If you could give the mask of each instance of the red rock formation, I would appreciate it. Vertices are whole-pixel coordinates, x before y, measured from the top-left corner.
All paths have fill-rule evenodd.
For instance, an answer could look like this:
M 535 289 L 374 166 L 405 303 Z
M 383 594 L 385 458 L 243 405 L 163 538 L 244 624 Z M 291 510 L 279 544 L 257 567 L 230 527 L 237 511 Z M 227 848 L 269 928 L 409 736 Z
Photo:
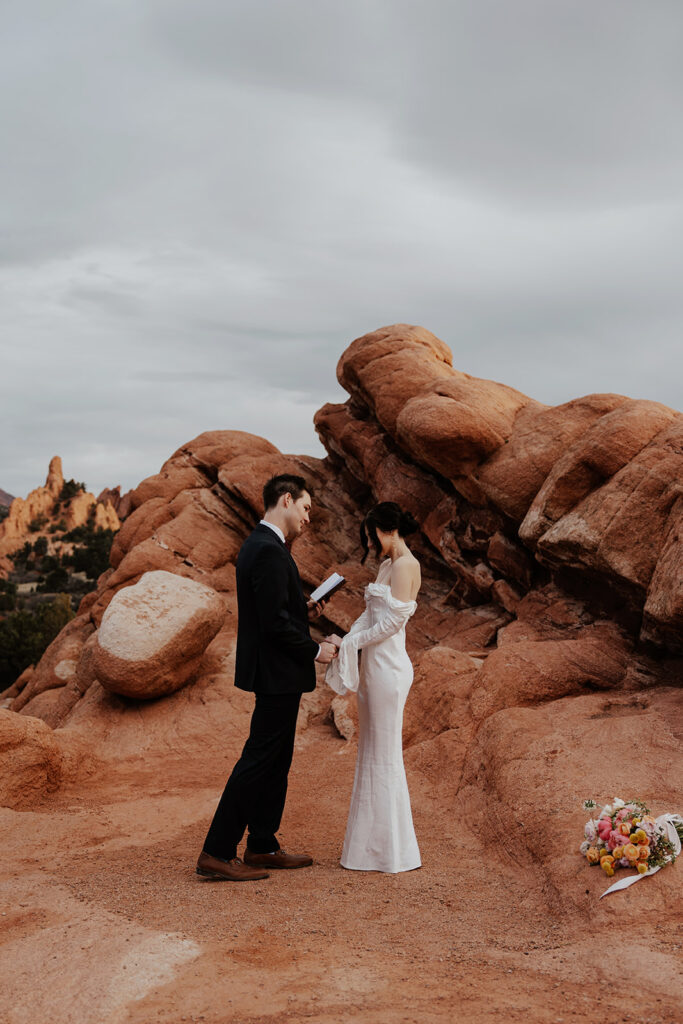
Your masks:
M 108 529 L 119 530 L 120 522 L 115 509 L 109 500 L 101 502 L 88 492 L 80 491 L 69 499 L 60 502 L 60 496 L 64 482 L 61 457 L 55 455 L 50 462 L 45 485 L 30 492 L 26 499 L 14 498 L 8 515 L 0 524 L 0 559 L 4 559 L 18 549 L 29 538 L 33 541 L 42 534 L 47 536 L 47 528 L 64 519 L 67 531 L 83 525 L 93 516 L 96 526 Z M 30 532 L 29 525 L 39 517 L 44 517 L 45 523 L 39 531 Z
M 129 697 L 146 698 L 162 696 L 178 689 L 196 674 L 202 655 L 224 622 L 226 610 L 218 594 L 210 588 L 172 573 L 153 571 L 145 574 L 138 583 L 119 591 L 107 607 L 94 641 L 92 669 L 94 675 L 108 691 Z
M 63 754 L 52 729 L 39 719 L 26 717 L 4 710 L 0 710 L 0 777 L 2 781 L 2 806 L 16 808 L 32 804 L 45 793 L 56 790 L 61 782 Z
M 487 601 L 495 581 L 487 568 L 509 579 L 511 545 L 517 552 L 517 583 L 528 589 L 530 567 L 546 566 L 592 599 L 613 597 L 631 613 L 630 626 L 644 639 L 681 650 L 683 554 L 679 542 L 683 508 L 683 415 L 664 406 L 614 395 L 592 395 L 550 410 L 508 388 L 452 370 L 446 346 L 424 330 L 400 325 L 372 333 L 354 342 L 340 360 L 337 377 L 352 395 L 344 406 L 326 406 L 317 414 L 315 426 L 334 459 L 360 480 L 369 482 L 377 495 L 409 503 L 431 541 L 458 574 L 457 590 L 468 604 Z M 405 479 L 410 473 L 397 449 L 423 467 L 424 491 L 407 501 Z M 381 468 L 392 454 L 398 465 L 395 481 L 387 479 Z M 427 490 L 437 484 L 444 495 L 440 508 Z M 486 559 L 476 557 L 484 542 L 493 546 Z M 508 558 L 507 574 L 499 559 Z
M 120 485 L 118 485 L 114 488 L 106 488 L 97 496 L 96 500 L 97 504 L 105 506 L 108 504 L 112 506 L 120 521 L 124 520 L 130 512 L 132 507 L 131 500 L 132 491 L 129 491 L 122 495 Z
M 528 600 L 554 580 L 555 591 L 575 590 L 581 642 L 563 662 L 565 636 L 544 637 L 557 643 L 535 650 L 545 670 L 530 673 L 524 703 L 546 698 L 540 676 L 546 669 L 554 697 L 588 685 L 616 686 L 601 650 L 608 635 L 633 657 L 633 644 L 642 637 L 675 651 L 680 613 L 680 508 L 672 482 L 683 462 L 679 440 L 683 417 L 666 407 L 615 396 L 590 396 L 551 410 L 511 389 L 453 370 L 447 346 L 423 329 L 398 325 L 355 340 L 339 361 L 338 377 L 352 395 L 346 405 L 326 406 L 316 416 L 317 429 L 330 454 L 326 461 L 283 456 L 268 442 L 240 432 L 206 432 L 174 453 L 157 474 L 142 482 L 130 495 L 132 511 L 111 548 L 112 569 L 101 578 L 97 593 L 85 598 L 78 619 L 55 642 L 57 650 L 77 635 L 81 645 L 98 625 L 113 595 L 151 570 L 165 570 L 205 583 L 234 603 L 233 564 L 242 540 L 260 512 L 260 491 L 265 478 L 284 467 L 300 470 L 313 481 L 317 504 L 311 528 L 295 548 L 304 581 L 311 587 L 333 566 L 346 574 L 350 583 L 330 607 L 328 624 L 344 630 L 354 618 L 368 573 L 358 566 L 356 537 L 363 506 L 373 499 L 398 501 L 417 517 L 423 533 L 416 543 L 425 568 L 423 598 L 411 632 L 414 653 L 439 642 L 454 650 L 488 652 L 504 641 L 507 652 L 515 629 L 522 645 L 529 636 L 529 607 L 543 618 L 545 606 Z M 49 651 L 14 709 L 21 710 L 57 683 L 47 667 L 57 657 Z M 616 592 L 630 613 L 618 629 L 609 600 Z M 50 483 L 53 491 L 61 487 L 57 464 Z M 516 693 L 515 671 L 508 669 L 510 693 Z M 235 622 L 230 618 L 224 629 L 232 643 Z

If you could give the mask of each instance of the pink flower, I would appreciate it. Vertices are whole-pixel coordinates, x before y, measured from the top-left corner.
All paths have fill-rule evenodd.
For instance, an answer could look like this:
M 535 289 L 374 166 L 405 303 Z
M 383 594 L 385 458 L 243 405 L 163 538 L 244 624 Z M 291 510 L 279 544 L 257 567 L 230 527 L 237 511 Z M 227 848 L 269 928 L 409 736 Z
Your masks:
M 600 819 L 597 826 L 600 838 L 607 841 L 612 831 L 612 825 L 611 821 L 608 817 L 607 819 Z
M 622 821 L 629 816 L 629 810 L 625 807 L 618 811 L 616 818 L 616 822 L 618 823 Z
M 626 845 L 629 841 L 629 839 L 621 833 L 616 830 L 611 831 L 607 841 L 607 845 L 610 850 L 615 850 L 617 846 L 621 846 Z

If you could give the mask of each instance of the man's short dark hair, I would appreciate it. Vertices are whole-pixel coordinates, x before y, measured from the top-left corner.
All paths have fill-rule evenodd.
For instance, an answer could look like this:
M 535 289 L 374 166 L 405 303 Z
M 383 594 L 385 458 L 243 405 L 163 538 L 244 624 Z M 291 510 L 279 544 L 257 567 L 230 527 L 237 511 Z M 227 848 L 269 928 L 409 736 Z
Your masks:
M 290 474 L 282 474 L 275 476 L 268 480 L 263 489 L 263 502 L 265 511 L 274 508 L 283 494 L 290 493 L 294 501 L 298 500 L 304 491 L 310 495 L 311 491 L 303 477 Z

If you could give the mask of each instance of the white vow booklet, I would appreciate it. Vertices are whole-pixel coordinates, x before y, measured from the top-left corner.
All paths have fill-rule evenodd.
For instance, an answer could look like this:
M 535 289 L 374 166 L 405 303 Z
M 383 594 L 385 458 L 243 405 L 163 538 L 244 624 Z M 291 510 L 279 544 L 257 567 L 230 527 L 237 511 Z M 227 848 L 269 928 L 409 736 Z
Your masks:
M 328 598 L 345 583 L 345 578 L 338 573 L 334 572 L 310 594 L 310 599 L 316 602 Z

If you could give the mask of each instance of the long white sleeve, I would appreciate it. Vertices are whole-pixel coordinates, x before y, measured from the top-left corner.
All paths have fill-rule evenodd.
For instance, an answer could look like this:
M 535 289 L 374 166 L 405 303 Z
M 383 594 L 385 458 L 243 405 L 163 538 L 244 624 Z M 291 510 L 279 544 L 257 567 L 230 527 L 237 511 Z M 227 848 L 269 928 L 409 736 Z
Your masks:
M 415 602 L 405 602 L 399 601 L 388 593 L 386 607 L 378 620 L 374 625 L 351 632 L 343 638 L 342 647 L 347 641 L 355 647 L 356 651 L 380 642 L 399 632 L 403 628 L 415 609 Z
M 382 642 L 401 630 L 415 610 L 417 603 L 400 601 L 388 592 L 386 598 L 387 604 L 375 625 L 370 625 L 371 618 L 368 608 L 356 621 L 343 639 L 337 657 L 328 667 L 326 681 L 334 691 L 340 694 L 357 691 L 359 686 L 358 651 L 366 647 Z
M 366 607 L 362 613 L 352 624 L 347 635 L 354 633 L 357 633 L 368 628 L 371 624 L 370 610 Z

